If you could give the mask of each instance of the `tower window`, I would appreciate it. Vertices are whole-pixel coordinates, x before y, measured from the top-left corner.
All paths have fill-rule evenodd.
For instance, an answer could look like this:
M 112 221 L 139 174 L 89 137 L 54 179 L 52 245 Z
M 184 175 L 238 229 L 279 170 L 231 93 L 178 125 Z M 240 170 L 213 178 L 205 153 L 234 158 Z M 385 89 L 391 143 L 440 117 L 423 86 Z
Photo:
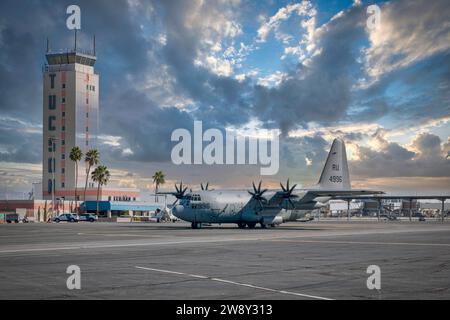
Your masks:
M 66 101 L 65 97 L 62 97 L 62 103 L 65 103 Z
M 65 112 L 62 112 L 62 117 L 65 117 Z
M 89 99 L 87 98 L 86 100 L 86 104 L 89 104 Z
M 65 188 L 65 183 L 63 182 L 61 182 L 61 188 Z
M 53 131 L 57 129 L 56 128 L 53 124 L 53 121 L 56 121 L 56 117 L 54 116 L 49 116 L 48 121 L 48 129 L 49 131 Z
M 61 173 L 64 174 L 65 174 L 65 168 L 61 168 Z
M 65 126 L 62 126 L 62 131 L 65 131 Z
M 56 74 L 51 74 L 49 75 L 50 79 L 50 83 L 51 89 L 53 89 L 55 84 L 55 80 Z
M 61 155 L 61 159 L 64 160 L 65 159 L 65 155 L 63 152 Z
M 52 158 L 49 158 L 48 161 L 48 172 L 51 173 L 53 172 L 53 165 L 54 161 L 53 163 Z
M 61 144 L 64 145 L 65 145 L 65 140 L 61 140 Z
M 62 85 L 63 90 L 64 89 L 66 88 L 66 84 L 64 82 Z
M 48 193 L 52 193 L 52 181 L 50 178 L 48 181 Z

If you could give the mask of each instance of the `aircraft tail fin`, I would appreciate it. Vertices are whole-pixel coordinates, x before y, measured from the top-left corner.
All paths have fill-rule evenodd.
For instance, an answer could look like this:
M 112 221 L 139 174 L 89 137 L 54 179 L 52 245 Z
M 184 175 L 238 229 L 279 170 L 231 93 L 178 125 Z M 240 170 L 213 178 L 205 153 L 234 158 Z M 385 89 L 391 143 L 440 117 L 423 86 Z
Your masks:
M 333 142 L 326 161 L 324 168 L 322 172 L 319 180 L 318 185 L 320 189 L 333 190 L 351 190 L 351 185 L 347 160 L 345 144 L 342 139 L 335 139 Z

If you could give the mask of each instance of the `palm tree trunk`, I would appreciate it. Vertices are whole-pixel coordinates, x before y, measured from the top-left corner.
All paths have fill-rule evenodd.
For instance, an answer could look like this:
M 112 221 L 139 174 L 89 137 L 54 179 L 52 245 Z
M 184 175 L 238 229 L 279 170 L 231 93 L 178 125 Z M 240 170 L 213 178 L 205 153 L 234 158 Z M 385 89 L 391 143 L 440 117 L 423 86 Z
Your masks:
M 100 186 L 100 182 L 98 183 L 97 194 L 97 203 L 96 214 L 98 217 L 99 211 L 99 194 Z
M 155 191 L 155 202 L 158 202 L 157 198 L 158 188 L 158 184 L 156 184 Z
M 75 208 L 78 212 L 79 211 L 77 207 L 77 189 L 78 173 L 78 162 L 75 162 L 76 166 L 76 170 L 75 185 L 75 194 L 74 192 L 75 198 Z
M 88 182 L 90 170 L 90 166 L 89 164 L 86 176 L 86 178 L 84 192 L 83 197 L 83 201 L 86 207 L 86 193 Z

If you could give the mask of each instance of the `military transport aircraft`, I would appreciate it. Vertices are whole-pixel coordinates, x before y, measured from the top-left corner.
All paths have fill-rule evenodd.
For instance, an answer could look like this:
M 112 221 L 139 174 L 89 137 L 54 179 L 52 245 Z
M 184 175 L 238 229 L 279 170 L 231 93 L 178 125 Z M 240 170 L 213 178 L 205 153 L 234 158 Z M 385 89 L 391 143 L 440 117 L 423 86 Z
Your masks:
M 159 194 L 171 194 L 177 198 L 171 209 L 171 214 L 180 219 L 190 222 L 193 229 L 201 228 L 202 223 L 212 224 L 232 223 L 237 224 L 239 228 L 254 228 L 259 223 L 262 227 L 279 225 L 284 222 L 303 219 L 315 209 L 323 207 L 331 198 L 339 196 L 349 196 L 382 194 L 382 191 L 356 190 L 351 188 L 345 145 L 342 139 L 334 139 L 323 170 L 317 185 L 307 189 L 296 189 L 296 185 L 290 186 L 288 179 L 286 185 L 280 184 L 282 190 L 275 190 L 261 189 L 261 181 L 257 186 L 253 183 L 252 191 L 244 190 L 210 190 L 202 185 L 201 190 L 185 192 L 189 189 L 181 182 L 179 186 L 175 185 L 175 192 L 159 192 Z

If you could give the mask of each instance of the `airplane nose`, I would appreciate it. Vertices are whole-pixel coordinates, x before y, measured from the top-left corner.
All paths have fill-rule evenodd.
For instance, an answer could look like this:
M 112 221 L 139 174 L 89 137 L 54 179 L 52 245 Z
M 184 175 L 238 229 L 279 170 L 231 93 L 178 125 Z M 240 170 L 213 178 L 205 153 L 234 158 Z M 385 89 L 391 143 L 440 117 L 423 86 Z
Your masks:
M 177 216 L 182 214 L 184 210 L 184 206 L 180 205 L 176 205 L 172 210 L 174 215 L 176 215 Z

